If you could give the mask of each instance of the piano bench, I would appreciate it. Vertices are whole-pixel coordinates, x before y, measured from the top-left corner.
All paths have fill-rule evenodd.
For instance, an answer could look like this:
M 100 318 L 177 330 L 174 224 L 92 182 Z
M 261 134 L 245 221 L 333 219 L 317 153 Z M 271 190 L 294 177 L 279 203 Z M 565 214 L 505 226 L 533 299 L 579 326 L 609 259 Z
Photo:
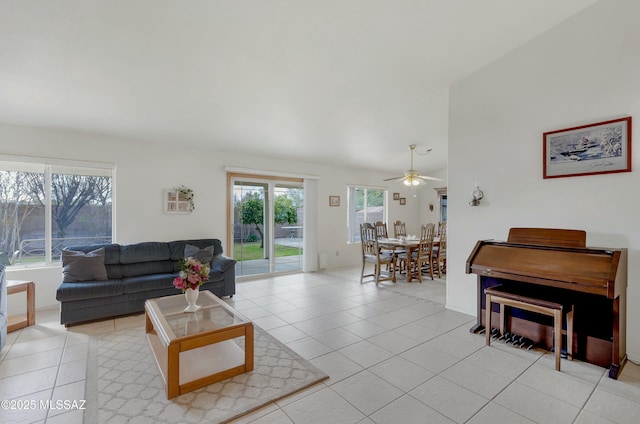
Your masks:
M 491 327 L 492 303 L 496 303 L 500 305 L 500 330 L 501 334 L 505 334 L 505 306 L 515 307 L 520 309 L 550 316 L 554 318 L 554 334 L 555 366 L 556 370 L 560 372 L 560 366 L 562 342 L 562 324 L 563 312 L 566 311 L 567 329 L 567 358 L 572 360 L 573 338 L 573 322 L 574 306 L 543 299 L 535 298 L 528 296 L 531 293 L 519 293 L 517 289 L 512 287 L 508 288 L 501 286 L 495 286 L 485 289 L 486 303 L 485 309 L 486 339 L 486 345 L 489 346 L 491 337 Z

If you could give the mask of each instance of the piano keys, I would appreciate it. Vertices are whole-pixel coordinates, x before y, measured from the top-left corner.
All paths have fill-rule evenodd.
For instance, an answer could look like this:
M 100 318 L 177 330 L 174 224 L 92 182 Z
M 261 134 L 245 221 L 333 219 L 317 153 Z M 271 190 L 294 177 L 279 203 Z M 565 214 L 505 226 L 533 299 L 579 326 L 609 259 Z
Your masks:
M 511 228 L 507 242 L 491 240 L 478 240 L 467 260 L 465 273 L 477 275 L 477 323 L 470 331 L 477 332 L 484 329 L 485 303 L 484 289 L 499 284 L 523 288 L 533 292 L 541 299 L 552 299 L 572 303 L 575 307 L 573 357 L 608 368 L 610 377 L 616 379 L 621 368 L 626 360 L 626 340 L 625 336 L 627 269 L 627 250 L 623 248 L 606 248 L 586 247 L 586 232 L 578 230 L 527 228 Z M 532 340 L 544 348 L 550 349 L 553 345 L 553 327 L 548 317 L 514 308 L 508 322 L 512 332 Z M 492 322 L 498 323 L 498 305 L 494 305 L 492 312 Z

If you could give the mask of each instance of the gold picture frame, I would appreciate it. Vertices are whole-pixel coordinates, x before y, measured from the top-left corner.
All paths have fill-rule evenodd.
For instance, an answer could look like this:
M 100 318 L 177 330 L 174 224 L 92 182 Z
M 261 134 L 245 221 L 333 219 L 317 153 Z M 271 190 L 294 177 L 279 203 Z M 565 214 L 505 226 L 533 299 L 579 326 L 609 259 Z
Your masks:
M 329 195 L 329 206 L 331 207 L 335 207 L 340 206 L 340 196 L 335 195 L 331 195 L 330 197 Z

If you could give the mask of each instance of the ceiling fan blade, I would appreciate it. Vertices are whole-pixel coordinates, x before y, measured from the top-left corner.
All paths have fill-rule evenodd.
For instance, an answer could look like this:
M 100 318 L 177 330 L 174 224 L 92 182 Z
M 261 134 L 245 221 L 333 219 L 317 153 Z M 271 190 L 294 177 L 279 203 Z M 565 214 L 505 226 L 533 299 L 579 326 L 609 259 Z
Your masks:
M 418 178 L 430 180 L 439 181 L 444 181 L 444 180 L 440 178 L 427 176 L 419 175 Z
M 397 182 L 404 181 L 405 184 L 413 186 L 423 183 L 426 184 L 428 180 L 440 181 L 444 181 L 443 179 L 439 178 L 420 175 L 413 167 L 413 154 L 416 150 L 416 145 L 412 143 L 409 147 L 410 151 L 411 162 L 411 167 L 405 171 L 405 175 L 401 177 L 396 177 L 384 179 L 383 181 L 392 181 Z M 428 154 L 433 149 L 428 149 L 423 153 L 415 152 L 422 155 Z

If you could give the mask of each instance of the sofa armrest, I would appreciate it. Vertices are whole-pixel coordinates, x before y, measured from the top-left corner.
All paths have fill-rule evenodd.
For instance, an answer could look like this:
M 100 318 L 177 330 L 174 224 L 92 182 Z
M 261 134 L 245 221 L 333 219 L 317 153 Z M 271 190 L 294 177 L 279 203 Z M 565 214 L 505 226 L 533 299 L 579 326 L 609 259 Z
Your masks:
M 223 273 L 230 267 L 235 265 L 237 261 L 224 255 L 220 254 L 213 257 L 211 264 L 211 272 L 213 273 L 218 272 Z

